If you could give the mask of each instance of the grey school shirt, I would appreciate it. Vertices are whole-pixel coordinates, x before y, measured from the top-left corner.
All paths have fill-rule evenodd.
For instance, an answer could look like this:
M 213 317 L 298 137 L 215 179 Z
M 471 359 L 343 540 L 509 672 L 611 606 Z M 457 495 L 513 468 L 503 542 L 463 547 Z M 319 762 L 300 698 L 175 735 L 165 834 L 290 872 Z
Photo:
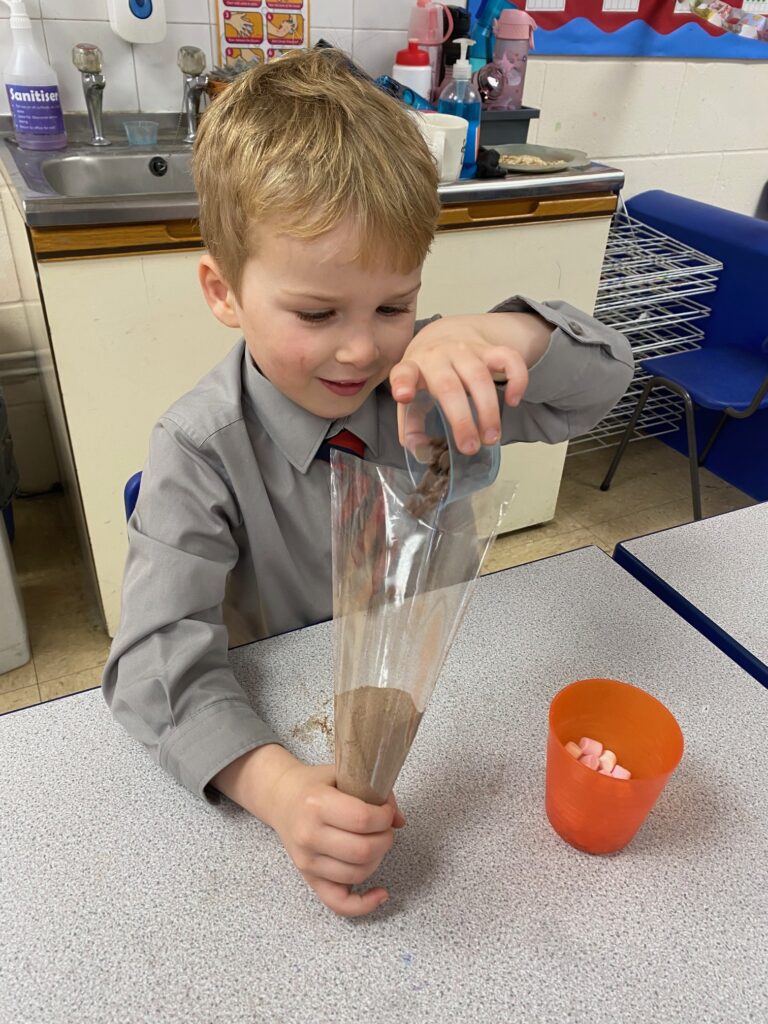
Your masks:
M 116 719 L 183 785 L 201 797 L 213 796 L 207 785 L 215 774 L 246 751 L 281 739 L 256 715 L 228 665 L 228 647 L 329 619 L 332 613 L 329 465 L 314 457 L 323 441 L 345 427 L 365 441 L 367 458 L 394 466 L 405 466 L 397 432 L 396 405 L 386 385 L 380 386 L 352 416 L 335 422 L 317 417 L 286 398 L 258 372 L 241 341 L 199 384 L 170 408 L 153 430 L 137 505 L 128 525 L 129 547 L 123 586 L 121 619 L 103 675 L 102 692 Z M 589 431 L 623 395 L 634 373 L 630 346 L 623 336 L 565 303 L 512 298 L 495 311 L 538 313 L 554 327 L 548 349 L 530 372 L 528 389 L 519 407 L 502 409 L 503 443 L 544 441 L 554 443 Z

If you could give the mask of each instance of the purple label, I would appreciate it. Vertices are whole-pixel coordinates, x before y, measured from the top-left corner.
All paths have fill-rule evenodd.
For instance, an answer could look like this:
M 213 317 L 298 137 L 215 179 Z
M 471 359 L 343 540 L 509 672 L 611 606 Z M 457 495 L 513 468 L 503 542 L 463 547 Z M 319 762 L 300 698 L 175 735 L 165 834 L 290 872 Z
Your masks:
M 65 129 L 58 89 L 56 86 L 32 86 L 7 84 L 6 88 L 15 130 L 21 134 L 31 134 L 43 136 L 62 134 Z

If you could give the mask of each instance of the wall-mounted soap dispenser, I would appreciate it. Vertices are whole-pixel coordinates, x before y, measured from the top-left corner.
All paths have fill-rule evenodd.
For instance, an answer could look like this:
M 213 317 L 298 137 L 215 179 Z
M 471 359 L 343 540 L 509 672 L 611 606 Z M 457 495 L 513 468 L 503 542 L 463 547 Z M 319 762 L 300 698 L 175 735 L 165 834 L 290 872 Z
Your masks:
M 154 43 L 162 41 L 166 34 L 165 0 L 108 0 L 108 9 L 111 28 L 120 37 L 132 43 Z

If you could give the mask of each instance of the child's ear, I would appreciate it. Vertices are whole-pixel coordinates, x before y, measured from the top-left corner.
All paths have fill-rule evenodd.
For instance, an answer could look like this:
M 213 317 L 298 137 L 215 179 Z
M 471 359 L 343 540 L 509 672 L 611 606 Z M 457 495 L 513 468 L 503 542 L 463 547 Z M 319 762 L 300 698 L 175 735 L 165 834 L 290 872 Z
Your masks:
M 198 276 L 205 300 L 216 318 L 226 326 L 236 328 L 241 327 L 234 294 L 225 280 L 213 258 L 207 253 L 200 258 L 198 270 Z

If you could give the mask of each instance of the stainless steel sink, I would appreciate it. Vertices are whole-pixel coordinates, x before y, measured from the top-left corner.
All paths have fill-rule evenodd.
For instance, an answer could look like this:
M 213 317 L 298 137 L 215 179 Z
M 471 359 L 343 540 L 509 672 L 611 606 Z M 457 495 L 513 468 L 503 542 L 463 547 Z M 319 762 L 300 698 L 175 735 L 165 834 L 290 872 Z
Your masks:
M 194 192 L 190 166 L 191 156 L 189 151 L 173 152 L 141 147 L 141 152 L 82 153 L 51 157 L 41 163 L 43 178 L 57 195 L 75 198 L 127 196 Z
M 198 203 L 190 172 L 191 147 L 184 144 L 178 115 L 166 114 L 146 115 L 160 124 L 157 144 L 147 147 L 128 146 L 123 125 L 126 114 L 108 113 L 104 115 L 104 132 L 111 142 L 110 149 L 95 149 L 88 144 L 91 134 L 85 115 L 67 115 L 65 119 L 68 136 L 67 149 L 57 152 L 33 152 L 20 149 L 11 136 L 3 138 L 3 133 L 11 128 L 10 119 L 0 114 L 0 175 L 4 176 L 19 204 L 27 224 L 33 227 L 142 222 L 194 219 L 198 216 Z
M 0 179 L 6 181 L 29 227 L 120 224 L 191 220 L 198 218 L 199 207 L 190 172 L 191 148 L 183 143 L 184 131 L 178 116 L 171 113 L 141 115 L 159 122 L 159 135 L 156 147 L 128 147 L 122 122 L 131 115 L 116 112 L 104 114 L 104 132 L 111 142 L 110 149 L 95 149 L 88 145 L 92 133 L 85 115 L 65 115 L 69 146 L 61 152 L 31 152 L 20 149 L 13 140 L 10 117 L 0 114 Z M 466 180 L 439 186 L 440 200 L 447 206 L 514 196 L 541 197 L 620 190 L 624 180 L 623 172 L 594 163 L 587 168 L 569 170 L 555 174 L 522 176 L 495 180 Z

